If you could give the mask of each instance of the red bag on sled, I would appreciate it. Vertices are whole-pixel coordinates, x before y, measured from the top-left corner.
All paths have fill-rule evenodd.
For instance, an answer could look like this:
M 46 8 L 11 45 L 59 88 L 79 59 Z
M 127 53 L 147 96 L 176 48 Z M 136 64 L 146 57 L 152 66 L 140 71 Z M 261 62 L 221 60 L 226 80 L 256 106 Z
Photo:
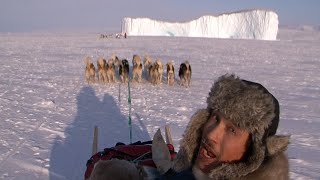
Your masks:
M 139 141 L 137 142 L 132 144 L 126 145 L 122 143 L 117 143 L 116 146 L 110 148 L 106 148 L 102 151 L 95 154 L 88 160 L 86 164 L 85 179 L 89 178 L 93 170 L 95 163 L 96 163 L 100 160 L 109 160 L 114 158 L 121 159 L 129 161 L 134 161 L 138 163 L 138 165 L 143 166 L 147 166 L 156 167 L 152 159 L 152 141 L 141 142 Z M 167 144 L 171 157 L 171 160 L 175 159 L 176 153 L 172 144 Z

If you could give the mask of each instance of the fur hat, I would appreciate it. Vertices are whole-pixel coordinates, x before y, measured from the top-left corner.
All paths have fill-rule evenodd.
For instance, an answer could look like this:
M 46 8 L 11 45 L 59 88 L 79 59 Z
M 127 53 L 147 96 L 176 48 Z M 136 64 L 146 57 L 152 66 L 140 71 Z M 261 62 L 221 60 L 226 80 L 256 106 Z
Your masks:
M 207 121 L 211 112 L 215 112 L 219 111 L 225 115 L 226 119 L 230 120 L 233 124 L 248 131 L 251 136 L 251 144 L 249 148 L 247 158 L 243 161 L 235 163 L 224 163 L 210 171 L 208 175 L 210 178 L 225 179 L 230 179 L 244 176 L 258 169 L 267 156 L 271 156 L 285 150 L 289 142 L 289 137 L 275 135 L 279 121 L 279 104 L 276 98 L 265 88 L 260 84 L 240 79 L 234 75 L 224 75 L 217 80 L 212 87 L 207 100 L 207 109 L 198 111 L 192 118 L 188 125 L 181 143 L 180 150 L 172 168 L 179 172 L 191 167 L 195 160 L 199 150 L 203 126 Z

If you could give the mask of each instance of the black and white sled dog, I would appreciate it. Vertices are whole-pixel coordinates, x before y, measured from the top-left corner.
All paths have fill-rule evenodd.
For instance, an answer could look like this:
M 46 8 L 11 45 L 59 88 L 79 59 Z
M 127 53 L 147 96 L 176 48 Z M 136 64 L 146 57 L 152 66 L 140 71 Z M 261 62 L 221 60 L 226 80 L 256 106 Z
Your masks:
M 183 62 L 185 63 L 181 63 L 179 71 L 180 83 L 180 85 L 187 87 L 190 87 L 191 77 L 192 73 L 191 66 L 188 61 Z
M 122 83 L 127 83 L 129 80 L 129 64 L 127 59 L 123 59 L 120 64 L 119 67 L 119 73 L 121 80 Z

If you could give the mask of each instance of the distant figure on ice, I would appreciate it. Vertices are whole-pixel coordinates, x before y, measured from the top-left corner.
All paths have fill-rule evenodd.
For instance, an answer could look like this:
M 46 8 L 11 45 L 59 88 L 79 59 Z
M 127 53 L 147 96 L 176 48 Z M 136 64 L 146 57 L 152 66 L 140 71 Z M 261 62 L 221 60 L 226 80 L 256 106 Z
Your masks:
M 125 32 L 124 34 L 124 38 L 127 38 L 127 33 Z

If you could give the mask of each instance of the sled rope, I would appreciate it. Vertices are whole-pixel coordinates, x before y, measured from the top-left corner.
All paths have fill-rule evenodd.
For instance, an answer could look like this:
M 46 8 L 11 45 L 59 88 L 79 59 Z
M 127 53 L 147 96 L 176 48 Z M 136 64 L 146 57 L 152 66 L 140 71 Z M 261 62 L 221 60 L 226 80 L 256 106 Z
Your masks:
M 130 86 L 130 80 L 128 80 L 128 97 L 129 111 L 129 120 L 128 122 L 129 126 L 129 130 L 130 132 L 129 131 L 130 137 L 130 145 L 132 142 L 132 129 L 131 114 L 131 101 Z

